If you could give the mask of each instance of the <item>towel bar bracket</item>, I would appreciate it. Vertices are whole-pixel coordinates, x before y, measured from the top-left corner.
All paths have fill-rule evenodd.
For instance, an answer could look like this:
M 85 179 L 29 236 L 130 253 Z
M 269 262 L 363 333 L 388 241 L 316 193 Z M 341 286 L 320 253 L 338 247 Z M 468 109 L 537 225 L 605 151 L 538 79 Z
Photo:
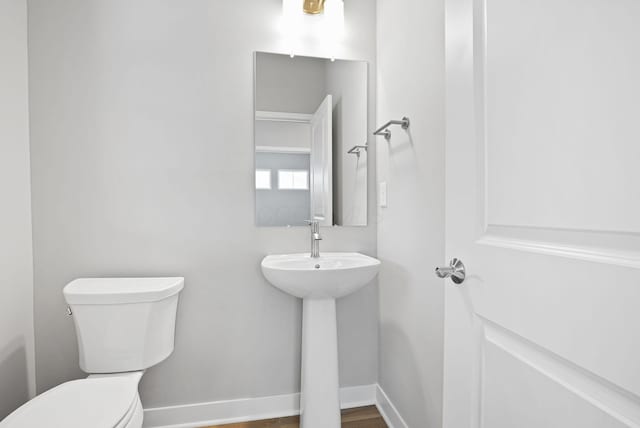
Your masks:
M 359 159 L 362 150 L 364 150 L 366 152 L 368 148 L 368 145 L 366 144 L 364 145 L 356 145 L 351 148 L 347 153 L 350 154 L 356 154 Z
M 406 116 L 399 120 L 391 120 L 376 130 L 373 134 L 376 135 L 383 136 L 388 142 L 391 138 L 391 132 L 388 128 L 393 125 L 400 125 L 402 129 L 407 130 L 410 126 L 410 119 Z

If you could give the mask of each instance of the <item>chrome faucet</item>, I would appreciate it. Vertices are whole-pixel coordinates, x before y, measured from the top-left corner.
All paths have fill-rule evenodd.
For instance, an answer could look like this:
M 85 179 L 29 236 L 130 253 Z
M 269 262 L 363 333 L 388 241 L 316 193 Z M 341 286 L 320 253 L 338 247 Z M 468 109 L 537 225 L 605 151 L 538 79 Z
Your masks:
M 319 242 L 322 238 L 319 232 L 319 220 L 307 220 L 306 222 L 310 225 L 311 231 L 311 258 L 320 258 L 319 249 Z

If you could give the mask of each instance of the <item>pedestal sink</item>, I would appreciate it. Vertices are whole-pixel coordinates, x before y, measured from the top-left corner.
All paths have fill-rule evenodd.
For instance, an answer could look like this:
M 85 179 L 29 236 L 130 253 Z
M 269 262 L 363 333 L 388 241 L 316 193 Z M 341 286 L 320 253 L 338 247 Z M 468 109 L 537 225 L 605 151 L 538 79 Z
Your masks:
M 272 285 L 292 295 L 303 299 L 301 398 L 301 428 L 340 428 L 340 414 L 336 312 L 336 299 L 356 291 L 371 281 L 379 270 L 380 260 L 357 253 L 323 253 L 319 258 L 312 258 L 307 254 L 272 255 L 264 258 L 261 265 L 263 274 Z

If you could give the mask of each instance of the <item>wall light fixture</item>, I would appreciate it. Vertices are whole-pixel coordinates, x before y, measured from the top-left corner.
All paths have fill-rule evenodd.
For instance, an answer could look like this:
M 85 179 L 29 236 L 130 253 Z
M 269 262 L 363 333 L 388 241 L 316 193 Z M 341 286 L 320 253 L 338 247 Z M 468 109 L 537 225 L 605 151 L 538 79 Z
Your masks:
M 286 40 L 287 50 L 297 53 L 308 51 L 311 46 L 315 46 L 324 55 L 334 57 L 344 36 L 344 0 L 283 0 L 282 19 L 281 27 Z
M 303 6 L 303 11 L 308 14 L 319 14 L 324 12 L 324 6 L 325 0 L 305 0 Z

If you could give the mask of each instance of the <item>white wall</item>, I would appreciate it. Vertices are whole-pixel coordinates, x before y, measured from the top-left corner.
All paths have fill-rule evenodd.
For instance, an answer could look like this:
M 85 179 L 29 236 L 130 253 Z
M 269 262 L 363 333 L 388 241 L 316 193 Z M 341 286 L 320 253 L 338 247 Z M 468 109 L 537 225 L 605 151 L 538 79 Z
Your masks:
M 0 0 L 0 194 L 2 198 L 0 206 L 0 420 L 30 398 L 35 391 L 33 340 L 33 284 L 29 152 L 27 34 L 27 11 L 26 0 Z
M 379 208 L 378 253 L 383 263 L 380 278 L 380 384 L 411 428 L 441 428 L 443 348 L 443 282 L 433 275 L 435 265 L 444 263 L 444 23 L 443 0 L 378 0 L 378 102 L 377 117 L 379 123 L 407 116 L 412 120 L 409 134 L 398 127 L 392 127 L 393 137 L 389 144 L 381 136 L 378 140 L 378 180 L 388 184 L 388 208 Z
M 149 0 L 30 0 L 29 8 L 36 328 L 38 391 L 80 375 L 72 320 L 66 316 L 62 288 L 71 279 L 82 276 L 113 275 L 185 275 L 186 283 L 179 310 L 175 354 L 145 375 L 141 389 L 146 407 L 298 392 L 301 303 L 266 284 L 258 264 L 265 254 L 308 250 L 308 231 L 304 228 L 256 228 L 254 218 L 253 51 L 278 51 L 285 45 L 277 28 L 282 4 L 280 0 L 187 1 Z M 372 384 L 377 379 L 377 290 L 373 285 L 339 302 L 338 310 L 341 384 L 346 385 Z M 370 0 L 346 1 L 347 39 L 337 57 L 369 60 L 375 69 L 375 8 Z M 322 249 L 376 253 L 376 229 L 372 218 L 366 228 L 334 228 L 323 231 Z M 304 54 L 326 54 L 321 48 L 309 44 Z M 374 167 L 369 175 L 372 190 Z

